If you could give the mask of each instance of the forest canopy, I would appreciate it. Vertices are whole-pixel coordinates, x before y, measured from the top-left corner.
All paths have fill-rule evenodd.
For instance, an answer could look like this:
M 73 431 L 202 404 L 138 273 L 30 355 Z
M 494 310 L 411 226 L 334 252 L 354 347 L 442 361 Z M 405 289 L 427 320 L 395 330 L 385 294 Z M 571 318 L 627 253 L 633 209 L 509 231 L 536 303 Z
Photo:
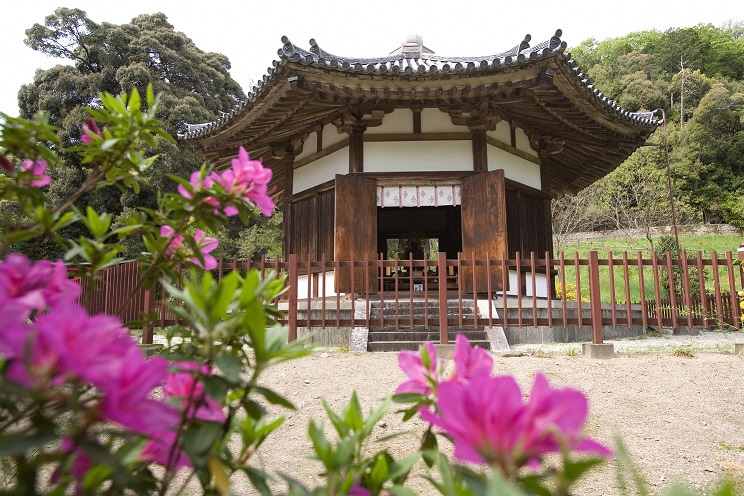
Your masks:
M 725 26 L 701 25 L 664 31 L 643 31 L 601 41 L 590 38 L 571 50 L 571 55 L 596 87 L 629 111 L 663 110 L 666 116 L 673 197 L 679 221 L 685 223 L 728 223 L 744 228 L 744 63 L 744 22 L 731 22 Z M 642 228 L 671 224 L 671 203 L 667 181 L 664 129 L 662 125 L 648 140 L 649 146 L 642 147 L 612 173 L 574 197 L 557 199 L 554 203 L 554 229 L 557 236 L 570 232 L 611 229 Z

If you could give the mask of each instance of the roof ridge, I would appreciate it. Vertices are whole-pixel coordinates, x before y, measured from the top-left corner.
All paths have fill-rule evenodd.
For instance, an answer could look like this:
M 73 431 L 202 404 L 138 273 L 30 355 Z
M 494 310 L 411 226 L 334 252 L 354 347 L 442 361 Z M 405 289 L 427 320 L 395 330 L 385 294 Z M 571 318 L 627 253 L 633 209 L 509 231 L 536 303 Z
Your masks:
M 338 56 L 322 49 L 314 38 L 309 41 L 310 49 L 306 50 L 292 43 L 287 36 L 281 36 L 282 46 L 277 52 L 280 60 L 274 61 L 265 74 L 247 94 L 246 99 L 238 103 L 213 122 L 198 124 L 186 124 L 186 132 L 177 134 L 180 139 L 194 139 L 208 134 L 217 129 L 254 102 L 260 99 L 272 82 L 284 71 L 280 70 L 287 62 L 350 73 L 403 75 L 454 74 L 471 71 L 492 70 L 499 67 L 535 61 L 565 52 L 567 45 L 561 38 L 564 32 L 558 28 L 549 39 L 531 46 L 531 35 L 527 34 L 522 41 L 507 51 L 498 54 L 475 57 L 448 57 L 422 51 L 414 54 L 402 52 L 381 57 L 355 58 Z M 576 79 L 602 106 L 611 110 L 619 116 L 636 124 L 648 126 L 658 125 L 651 112 L 631 112 L 622 108 L 596 88 L 578 66 L 569 53 L 565 53 L 565 63 Z

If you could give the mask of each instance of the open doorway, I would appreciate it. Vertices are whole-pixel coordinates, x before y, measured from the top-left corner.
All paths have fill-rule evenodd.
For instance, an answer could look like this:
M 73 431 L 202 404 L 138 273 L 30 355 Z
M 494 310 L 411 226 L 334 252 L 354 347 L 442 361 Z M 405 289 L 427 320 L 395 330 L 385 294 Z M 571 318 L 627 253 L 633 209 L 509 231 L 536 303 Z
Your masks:
M 447 253 L 447 258 L 455 258 L 462 249 L 461 206 L 439 206 L 441 207 L 387 208 L 378 207 L 377 218 L 377 253 L 382 253 L 384 258 L 389 259 L 394 258 L 397 252 L 399 259 L 408 257 L 412 253 L 414 259 L 421 259 L 425 256 L 429 259 L 436 258 L 438 252 L 442 251 Z

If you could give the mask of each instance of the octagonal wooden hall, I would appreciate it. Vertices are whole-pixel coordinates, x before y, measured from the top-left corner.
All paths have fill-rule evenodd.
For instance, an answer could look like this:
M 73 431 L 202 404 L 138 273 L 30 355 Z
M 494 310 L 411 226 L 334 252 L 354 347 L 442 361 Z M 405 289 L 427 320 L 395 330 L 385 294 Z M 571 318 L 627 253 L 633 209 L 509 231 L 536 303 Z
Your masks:
M 202 158 L 220 168 L 225 168 L 240 146 L 273 170 L 274 195 L 284 212 L 283 254 L 297 254 L 301 260 L 369 261 L 398 254 L 419 257 L 436 242 L 436 249 L 455 259 L 459 251 L 468 257 L 513 258 L 518 251 L 523 254 L 552 252 L 550 197 L 579 191 L 614 169 L 641 145 L 658 124 L 651 114 L 625 111 L 594 88 L 570 57 L 559 29 L 551 39 L 531 46 L 529 35 L 512 49 L 491 56 L 439 56 L 423 45 L 421 37 L 413 36 L 387 56 L 375 58 L 340 57 L 327 52 L 311 39 L 309 52 L 283 37 L 278 59 L 246 99 L 215 122 L 190 125 L 182 135 Z M 335 291 L 349 292 L 348 272 L 335 274 Z M 375 278 L 368 289 L 373 292 L 379 285 Z

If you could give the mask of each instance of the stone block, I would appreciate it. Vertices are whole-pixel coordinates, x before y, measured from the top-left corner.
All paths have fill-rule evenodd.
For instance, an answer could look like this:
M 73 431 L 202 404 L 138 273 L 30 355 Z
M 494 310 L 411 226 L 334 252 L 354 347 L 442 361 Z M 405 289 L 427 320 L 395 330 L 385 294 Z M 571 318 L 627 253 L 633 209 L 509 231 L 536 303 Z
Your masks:
M 691 328 L 680 326 L 681 327 L 674 328 L 672 334 L 673 335 L 688 335 L 695 336 L 700 335 L 700 329 L 695 327 Z
M 350 335 L 349 344 L 349 352 L 367 352 L 369 330 L 365 327 L 354 327 Z
M 436 344 L 435 342 L 434 346 L 437 353 L 437 357 L 445 360 L 449 360 L 452 356 L 455 346 L 452 344 Z
M 614 345 L 611 343 L 593 344 L 595 343 L 582 343 L 582 350 L 583 356 L 590 358 L 597 359 L 606 359 L 614 357 Z
M 503 327 L 499 326 L 495 326 L 491 327 L 484 327 L 490 344 L 490 351 L 495 352 L 501 352 L 508 351 L 510 347 L 504 331 Z
M 740 356 L 744 356 L 744 343 L 735 343 L 734 346 L 734 354 Z

